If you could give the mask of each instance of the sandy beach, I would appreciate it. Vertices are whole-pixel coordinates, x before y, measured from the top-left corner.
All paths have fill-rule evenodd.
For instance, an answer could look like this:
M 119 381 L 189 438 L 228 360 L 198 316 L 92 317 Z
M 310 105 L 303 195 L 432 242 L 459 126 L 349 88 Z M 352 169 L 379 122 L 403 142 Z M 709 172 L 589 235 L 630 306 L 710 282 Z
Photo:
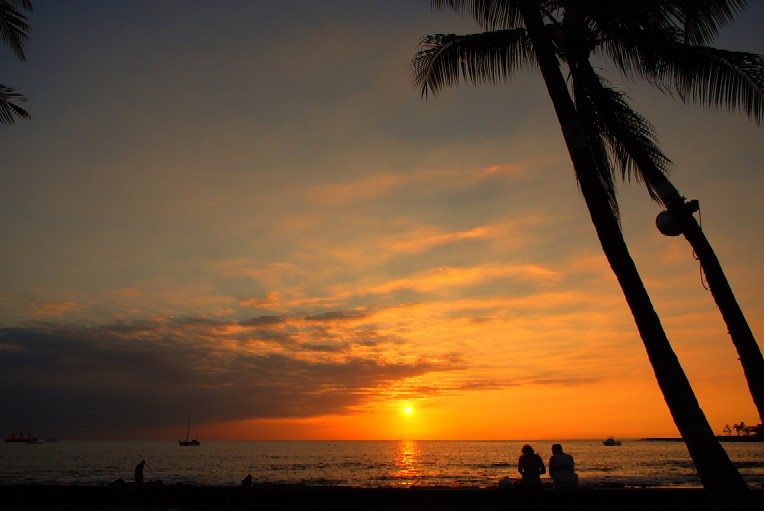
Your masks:
M 570 491 L 543 490 L 534 492 L 516 490 L 425 488 L 377 488 L 282 486 L 230 487 L 167 485 L 147 484 L 139 487 L 133 485 L 88 487 L 84 486 L 12 486 L 0 487 L 0 501 L 5 509 L 200 509 L 315 510 L 498 510 L 519 509 L 550 510 L 564 509 L 568 510 L 653 511 L 691 509 L 695 511 L 710 509 L 707 496 L 701 489 L 601 489 Z M 752 490 L 746 498 L 745 509 L 764 509 L 764 490 Z

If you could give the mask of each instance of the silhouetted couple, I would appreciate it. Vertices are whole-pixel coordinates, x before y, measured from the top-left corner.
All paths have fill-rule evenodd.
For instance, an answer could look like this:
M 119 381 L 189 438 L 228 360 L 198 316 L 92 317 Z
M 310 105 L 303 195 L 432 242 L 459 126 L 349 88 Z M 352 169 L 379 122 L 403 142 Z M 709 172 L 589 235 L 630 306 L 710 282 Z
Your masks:
M 550 476 L 554 482 L 554 487 L 560 489 L 569 489 L 577 487 L 578 478 L 574 471 L 574 458 L 568 454 L 564 453 L 560 444 L 553 444 L 552 449 L 552 456 L 549 461 L 549 470 Z M 520 449 L 522 453 L 518 462 L 518 470 L 521 475 L 520 487 L 531 489 L 542 489 L 541 475 L 546 473 L 546 469 L 540 456 L 536 454 L 531 446 L 527 444 Z

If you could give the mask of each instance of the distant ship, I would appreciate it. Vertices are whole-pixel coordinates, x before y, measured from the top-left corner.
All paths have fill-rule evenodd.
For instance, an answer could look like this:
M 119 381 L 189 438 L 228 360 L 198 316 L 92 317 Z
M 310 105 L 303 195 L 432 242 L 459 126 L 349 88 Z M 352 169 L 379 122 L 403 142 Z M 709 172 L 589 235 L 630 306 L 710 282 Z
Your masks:
M 197 439 L 193 439 L 189 440 L 190 428 L 190 421 L 189 419 L 188 425 L 187 432 L 185 440 L 178 440 L 179 446 L 198 446 L 201 444 L 200 443 Z
M 608 446 L 621 446 L 622 442 L 618 440 L 617 440 L 613 437 L 608 437 L 607 439 L 603 441 L 603 445 Z

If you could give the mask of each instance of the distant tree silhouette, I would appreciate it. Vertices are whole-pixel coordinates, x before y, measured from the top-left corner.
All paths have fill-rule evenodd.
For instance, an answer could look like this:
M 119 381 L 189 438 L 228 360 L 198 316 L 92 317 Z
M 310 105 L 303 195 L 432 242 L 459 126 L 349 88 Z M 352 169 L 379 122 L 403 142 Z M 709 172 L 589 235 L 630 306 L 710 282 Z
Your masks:
M 31 0 L 0 0 L 0 40 L 8 46 L 20 60 L 25 61 L 24 45 L 28 39 L 30 27 L 27 22 L 27 18 L 22 14 L 21 10 L 32 10 Z M 31 115 L 16 103 L 26 101 L 25 97 L 8 86 L 0 84 L 0 123 L 7 124 L 13 124 L 16 117 L 28 119 Z
M 412 63 L 415 81 L 424 96 L 437 93 L 444 87 L 458 85 L 462 79 L 476 85 L 486 83 L 506 83 L 522 68 L 539 68 L 557 116 L 580 187 L 605 255 L 621 286 L 636 323 L 660 387 L 673 418 L 689 450 L 705 488 L 717 495 L 747 488 L 741 476 L 714 435 L 672 348 L 643 284 L 623 237 L 620 227 L 612 171 L 610 165 L 605 165 L 585 118 L 577 110 L 560 69 L 557 50 L 543 19 L 553 17 L 552 9 L 564 8 L 568 2 L 547 0 L 431 0 L 434 7 L 448 6 L 473 16 L 485 32 L 467 35 L 439 34 L 424 37 L 422 43 L 425 48 L 416 55 Z M 653 8 L 653 15 L 658 14 L 657 5 L 647 0 L 644 6 Z

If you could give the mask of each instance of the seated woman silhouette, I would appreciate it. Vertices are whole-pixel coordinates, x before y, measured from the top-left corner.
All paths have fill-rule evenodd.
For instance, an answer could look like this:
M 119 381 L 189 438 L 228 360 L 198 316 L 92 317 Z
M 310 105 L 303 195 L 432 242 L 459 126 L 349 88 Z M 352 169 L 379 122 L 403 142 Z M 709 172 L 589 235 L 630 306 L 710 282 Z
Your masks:
M 521 448 L 522 454 L 519 459 L 518 464 L 518 470 L 521 475 L 520 487 L 538 489 L 542 488 L 541 475 L 547 473 L 544 464 L 540 456 L 536 454 L 531 446 L 527 444 Z

